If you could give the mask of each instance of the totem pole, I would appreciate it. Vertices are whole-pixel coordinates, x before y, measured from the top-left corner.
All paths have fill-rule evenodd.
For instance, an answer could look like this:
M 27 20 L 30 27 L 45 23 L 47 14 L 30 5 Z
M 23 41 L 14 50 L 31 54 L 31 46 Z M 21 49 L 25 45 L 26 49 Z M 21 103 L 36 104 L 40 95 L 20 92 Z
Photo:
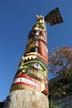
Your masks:
M 49 13 L 46 17 L 37 15 L 37 20 L 33 27 L 28 36 L 28 44 L 27 44 L 25 52 L 22 58 L 21 59 L 17 72 L 13 80 L 13 82 L 10 89 L 10 93 L 6 101 L 5 107 L 8 108 L 49 108 L 48 95 L 48 50 L 47 46 L 48 42 L 47 41 L 47 37 L 46 22 L 51 23 L 49 24 L 54 25 L 58 23 L 63 22 L 62 17 L 61 19 L 60 13 L 58 8 L 55 9 Z

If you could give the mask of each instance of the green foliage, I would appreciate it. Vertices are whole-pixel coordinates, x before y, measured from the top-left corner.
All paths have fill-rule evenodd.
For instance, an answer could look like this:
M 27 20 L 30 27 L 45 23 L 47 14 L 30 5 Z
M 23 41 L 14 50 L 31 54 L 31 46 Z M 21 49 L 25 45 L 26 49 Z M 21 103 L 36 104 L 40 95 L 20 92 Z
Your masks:
M 70 78 L 71 76 L 72 78 L 72 48 L 68 47 L 64 47 L 56 49 L 56 51 L 50 53 L 49 56 L 49 72 L 51 72 L 55 73 L 59 75 L 63 75 Z
M 57 105 L 54 101 L 51 100 L 49 103 L 49 108 L 61 108 L 61 107 Z

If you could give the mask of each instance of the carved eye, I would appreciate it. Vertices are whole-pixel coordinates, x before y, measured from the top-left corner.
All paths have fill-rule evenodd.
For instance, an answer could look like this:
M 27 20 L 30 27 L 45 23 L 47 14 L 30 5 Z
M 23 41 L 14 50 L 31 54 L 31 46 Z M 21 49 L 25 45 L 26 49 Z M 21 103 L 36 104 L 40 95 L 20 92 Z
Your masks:
M 35 65 L 34 63 L 34 68 L 38 69 L 42 69 L 41 65 L 36 63 Z

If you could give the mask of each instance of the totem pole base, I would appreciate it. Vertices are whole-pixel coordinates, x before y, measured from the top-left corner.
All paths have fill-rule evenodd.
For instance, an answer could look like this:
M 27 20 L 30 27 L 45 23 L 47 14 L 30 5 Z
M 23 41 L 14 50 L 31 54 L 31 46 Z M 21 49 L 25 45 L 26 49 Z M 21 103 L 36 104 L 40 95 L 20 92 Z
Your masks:
M 7 99 L 5 104 L 5 108 L 49 108 L 49 104 L 47 96 L 45 96 L 45 95 L 41 93 L 36 91 L 22 90 L 16 90 L 12 92 L 11 92 L 8 98 Z

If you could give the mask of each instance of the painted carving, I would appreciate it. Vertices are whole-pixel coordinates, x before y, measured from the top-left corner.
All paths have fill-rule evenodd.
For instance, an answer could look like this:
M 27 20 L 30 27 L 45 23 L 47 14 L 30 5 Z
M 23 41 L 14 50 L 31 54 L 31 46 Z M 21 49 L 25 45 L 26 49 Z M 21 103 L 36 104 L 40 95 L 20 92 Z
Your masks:
M 38 16 L 37 14 L 37 20 L 28 36 L 28 44 L 27 44 L 24 56 L 22 57 L 19 65 L 18 70 L 15 76 L 11 87 L 10 92 L 15 91 L 13 90 L 24 89 L 35 90 L 43 93 L 47 95 L 48 93 L 48 77 L 47 75 L 48 71 L 47 73 L 48 57 L 47 41 L 47 36 L 46 27 L 45 23 L 44 18 L 43 16 Z

